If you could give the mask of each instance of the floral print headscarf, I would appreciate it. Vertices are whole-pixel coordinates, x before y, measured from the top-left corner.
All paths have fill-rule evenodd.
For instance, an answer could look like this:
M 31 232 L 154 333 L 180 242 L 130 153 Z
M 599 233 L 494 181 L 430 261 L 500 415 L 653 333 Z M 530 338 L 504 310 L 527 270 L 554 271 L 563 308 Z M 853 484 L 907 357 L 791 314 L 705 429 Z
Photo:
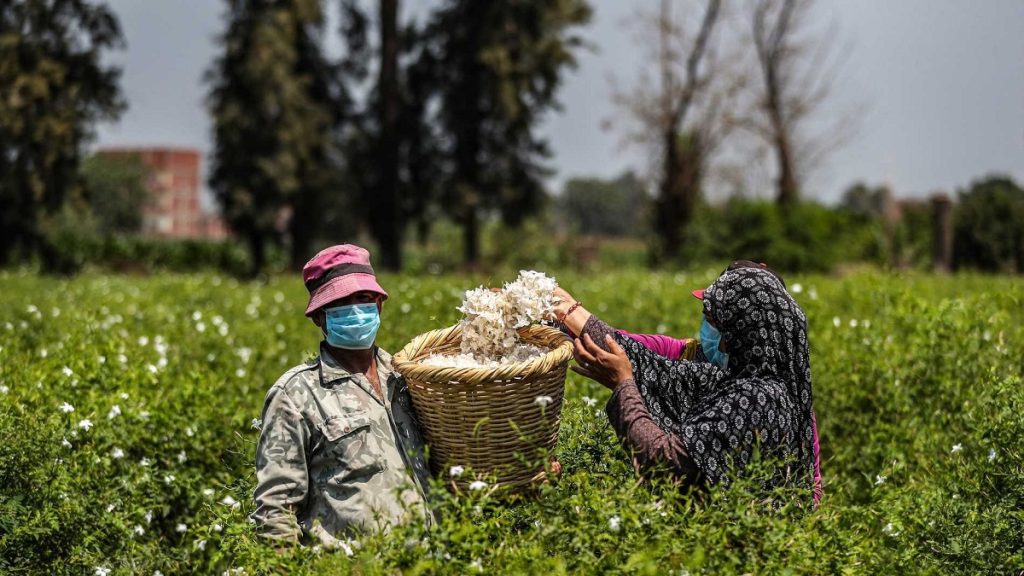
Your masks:
M 783 463 L 776 471 L 771 483 L 811 483 L 814 468 L 811 377 L 805 314 L 774 275 L 764 269 L 742 268 L 725 272 L 705 290 L 703 298 L 704 315 L 720 330 L 730 362 L 724 370 L 708 363 L 666 360 L 627 337 L 617 337 L 633 363 L 635 380 L 647 406 L 658 425 L 680 437 L 693 460 L 709 483 L 728 482 L 730 466 L 742 469 L 751 460 L 756 445 L 766 457 L 779 459 Z

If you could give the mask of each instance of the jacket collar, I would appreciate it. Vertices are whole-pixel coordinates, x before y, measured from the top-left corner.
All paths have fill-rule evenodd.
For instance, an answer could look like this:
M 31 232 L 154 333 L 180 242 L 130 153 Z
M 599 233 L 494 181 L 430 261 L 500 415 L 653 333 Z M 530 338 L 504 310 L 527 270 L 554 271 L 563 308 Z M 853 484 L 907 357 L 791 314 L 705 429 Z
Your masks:
M 350 379 L 354 376 L 347 370 L 332 356 L 328 347 L 324 342 L 320 342 L 320 357 L 321 385 L 326 386 L 337 381 L 342 380 Z M 378 374 L 382 383 L 386 383 L 392 372 L 391 355 L 379 347 L 375 346 L 375 361 L 377 362 Z

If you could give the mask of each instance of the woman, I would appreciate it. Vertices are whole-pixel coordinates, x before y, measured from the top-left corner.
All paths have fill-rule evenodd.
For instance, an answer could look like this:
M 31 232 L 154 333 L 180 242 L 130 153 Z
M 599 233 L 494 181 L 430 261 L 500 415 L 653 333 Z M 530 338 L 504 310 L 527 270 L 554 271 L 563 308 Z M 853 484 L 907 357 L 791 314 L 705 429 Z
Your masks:
M 666 465 L 673 476 L 691 485 L 728 483 L 731 466 L 742 470 L 749 462 L 757 445 L 765 456 L 779 460 L 770 483 L 814 485 L 815 502 L 820 496 L 820 486 L 816 479 L 816 434 L 813 411 L 805 315 L 775 274 L 763 268 L 741 267 L 727 270 L 702 293 L 704 320 L 702 343 L 708 362 L 666 359 L 629 336 L 615 332 L 562 289 L 555 316 L 573 333 L 583 335 L 574 342 L 578 371 L 614 390 L 606 411 L 619 437 L 633 452 L 641 469 Z M 718 347 L 708 345 L 719 337 Z

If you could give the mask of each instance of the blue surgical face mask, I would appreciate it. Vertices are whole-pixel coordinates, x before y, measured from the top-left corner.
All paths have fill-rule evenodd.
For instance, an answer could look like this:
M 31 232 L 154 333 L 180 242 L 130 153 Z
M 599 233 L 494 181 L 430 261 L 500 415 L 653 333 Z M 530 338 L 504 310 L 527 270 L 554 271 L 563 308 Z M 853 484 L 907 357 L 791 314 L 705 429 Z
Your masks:
M 721 338 L 721 333 L 704 318 L 700 330 L 700 340 L 705 357 L 712 363 L 723 369 L 727 367 L 729 358 L 728 354 L 719 350 Z
M 380 317 L 378 308 L 376 303 L 359 304 L 349 305 L 325 309 L 325 329 L 326 339 L 329 344 L 337 348 L 353 350 L 362 350 L 370 348 L 373 344 L 380 325 Z

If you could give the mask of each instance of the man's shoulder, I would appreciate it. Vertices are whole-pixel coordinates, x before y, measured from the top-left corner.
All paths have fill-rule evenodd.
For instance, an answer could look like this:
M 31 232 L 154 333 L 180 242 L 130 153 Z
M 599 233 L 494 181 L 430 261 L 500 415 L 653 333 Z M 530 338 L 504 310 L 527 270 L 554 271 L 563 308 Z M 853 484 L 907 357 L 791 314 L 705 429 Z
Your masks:
M 279 377 L 270 389 L 268 393 L 283 392 L 287 393 L 302 389 L 307 389 L 312 384 L 316 383 L 319 379 L 319 371 L 320 357 L 314 357 L 291 368 Z

